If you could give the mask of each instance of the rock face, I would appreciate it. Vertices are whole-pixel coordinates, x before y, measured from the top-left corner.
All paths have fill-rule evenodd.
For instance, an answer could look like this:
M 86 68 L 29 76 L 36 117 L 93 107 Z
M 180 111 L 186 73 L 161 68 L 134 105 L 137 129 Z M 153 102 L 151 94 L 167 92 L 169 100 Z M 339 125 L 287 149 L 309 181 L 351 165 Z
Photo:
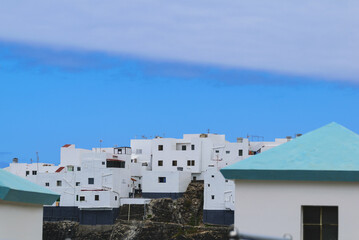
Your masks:
M 63 240 L 67 238 L 74 240 L 163 240 L 167 239 L 182 240 L 212 240 L 227 239 L 228 231 L 228 227 L 220 227 L 192 226 L 173 223 L 166 223 L 147 221 L 126 221 L 120 220 L 115 225 L 103 226 L 95 226 L 81 225 L 71 222 L 45 222 L 43 232 L 43 240 Z
M 185 224 L 189 225 L 196 226 L 202 223 L 203 213 L 203 193 L 204 187 L 203 182 L 199 181 L 192 181 L 189 185 L 186 192 L 184 193 L 183 197 L 176 200 L 173 200 L 169 198 L 153 199 L 147 207 L 147 214 L 146 219 L 157 222 L 165 222 Z
M 88 226 L 66 221 L 62 222 L 44 222 L 43 235 L 43 240 L 63 240 L 67 238 L 73 240 L 102 240 L 162 240 L 168 239 L 181 240 L 198 240 L 227 239 L 229 227 L 203 226 L 202 222 L 203 208 L 203 182 L 197 181 L 190 183 L 182 198 L 175 200 L 167 198 L 152 200 L 145 210 L 143 205 L 137 206 L 130 206 L 130 219 L 138 219 L 127 221 L 129 205 L 123 207 L 116 224 L 103 226 Z M 144 212 L 146 220 L 143 221 Z

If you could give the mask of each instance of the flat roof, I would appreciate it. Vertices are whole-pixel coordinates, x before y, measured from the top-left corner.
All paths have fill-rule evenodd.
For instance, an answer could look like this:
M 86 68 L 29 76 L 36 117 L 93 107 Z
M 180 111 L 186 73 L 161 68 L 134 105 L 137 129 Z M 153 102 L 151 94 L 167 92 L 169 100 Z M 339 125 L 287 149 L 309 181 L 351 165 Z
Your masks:
M 337 123 L 333 122 L 276 147 L 221 169 L 221 173 L 228 179 L 265 180 L 286 180 L 309 181 L 359 181 L 359 135 Z

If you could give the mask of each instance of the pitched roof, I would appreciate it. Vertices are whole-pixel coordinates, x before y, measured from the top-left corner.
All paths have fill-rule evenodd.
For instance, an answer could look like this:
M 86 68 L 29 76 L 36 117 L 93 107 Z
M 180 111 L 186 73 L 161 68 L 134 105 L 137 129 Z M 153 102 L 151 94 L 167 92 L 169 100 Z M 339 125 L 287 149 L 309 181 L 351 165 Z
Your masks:
M 57 199 L 61 196 L 47 189 L 29 181 L 25 179 L 15 175 L 5 170 L 0 169 L 0 199 L 6 201 L 29 203 L 46 205 L 50 205 L 54 203 Z
M 263 180 L 292 180 L 315 181 L 359 181 L 359 135 L 338 124 L 333 122 L 281 145 L 221 169 L 221 171 L 225 178 L 232 179 Z

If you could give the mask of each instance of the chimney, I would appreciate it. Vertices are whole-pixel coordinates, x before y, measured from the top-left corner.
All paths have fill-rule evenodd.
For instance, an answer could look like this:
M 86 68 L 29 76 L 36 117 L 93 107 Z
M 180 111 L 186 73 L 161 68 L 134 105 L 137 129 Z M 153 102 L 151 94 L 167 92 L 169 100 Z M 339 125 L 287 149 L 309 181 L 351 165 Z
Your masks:
M 18 163 L 18 158 L 13 158 L 13 162 L 12 160 L 13 163 Z

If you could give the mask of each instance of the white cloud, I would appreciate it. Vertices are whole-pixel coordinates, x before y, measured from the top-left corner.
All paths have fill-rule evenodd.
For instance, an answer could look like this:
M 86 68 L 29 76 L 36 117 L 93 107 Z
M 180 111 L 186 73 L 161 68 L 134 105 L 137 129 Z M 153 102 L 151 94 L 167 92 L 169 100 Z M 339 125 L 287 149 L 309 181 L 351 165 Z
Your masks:
M 236 67 L 318 77 L 333 80 L 341 80 L 359 82 L 359 2 L 352 0 L 347 1 L 321 0 L 316 1 L 282 0 L 199 0 L 195 1 L 185 0 L 178 1 L 158 0 L 147 1 L 91 0 L 64 0 L 60 1 L 40 0 L 25 1 L 15 0 L 3 0 L 0 6 L 0 38 L 4 40 L 47 45 L 57 47 L 101 51 L 139 56 L 144 58 L 218 65 L 231 68 Z

